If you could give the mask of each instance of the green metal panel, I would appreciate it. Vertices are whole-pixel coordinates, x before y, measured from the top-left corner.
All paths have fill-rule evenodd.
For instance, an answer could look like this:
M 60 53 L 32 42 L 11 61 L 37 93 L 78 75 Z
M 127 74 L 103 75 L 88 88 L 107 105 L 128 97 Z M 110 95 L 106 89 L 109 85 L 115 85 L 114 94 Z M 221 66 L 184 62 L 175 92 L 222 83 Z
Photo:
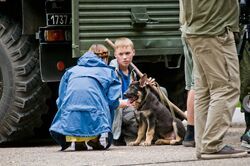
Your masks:
M 72 56 L 74 57 L 78 57 L 80 55 L 79 42 L 79 37 L 78 39 L 79 33 L 79 7 L 78 9 L 79 4 L 79 0 L 72 0 Z
M 179 27 L 179 11 L 178 0 L 72 0 L 73 5 L 72 6 L 73 43 L 73 56 L 78 57 L 87 50 L 92 43 L 103 43 L 107 37 L 113 41 L 119 37 L 127 37 L 133 40 L 136 50 L 136 56 L 148 56 L 181 54 L 182 50 Z

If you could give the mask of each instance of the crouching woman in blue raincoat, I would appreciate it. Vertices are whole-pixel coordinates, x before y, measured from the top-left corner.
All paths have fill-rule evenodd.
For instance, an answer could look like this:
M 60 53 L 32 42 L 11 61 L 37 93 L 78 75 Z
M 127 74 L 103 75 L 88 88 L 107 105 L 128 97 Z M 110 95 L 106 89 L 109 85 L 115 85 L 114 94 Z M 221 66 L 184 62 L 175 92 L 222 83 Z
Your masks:
M 57 101 L 58 112 L 56 114 L 49 130 L 54 140 L 62 147 L 61 150 L 64 150 L 71 146 L 75 150 L 85 150 L 90 149 L 99 150 L 106 149 L 111 145 L 112 137 L 111 129 L 114 111 L 119 105 L 120 90 L 121 86 L 113 68 L 107 65 L 108 55 L 108 49 L 103 45 L 99 44 L 95 44 L 91 46 L 89 51 L 79 58 L 77 65 L 66 71 L 61 80 L 59 87 L 59 95 Z

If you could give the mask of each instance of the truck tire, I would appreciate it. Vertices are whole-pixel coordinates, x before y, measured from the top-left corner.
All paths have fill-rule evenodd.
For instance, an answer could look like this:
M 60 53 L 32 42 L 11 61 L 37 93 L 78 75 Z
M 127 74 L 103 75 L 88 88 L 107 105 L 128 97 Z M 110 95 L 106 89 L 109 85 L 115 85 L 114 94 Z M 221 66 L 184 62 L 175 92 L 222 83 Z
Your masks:
M 49 96 L 49 90 L 46 84 L 41 81 L 39 69 L 39 65 L 37 45 L 34 37 L 22 35 L 20 26 L 6 17 L 0 14 L 0 143 L 3 143 L 13 141 L 19 141 L 26 139 L 34 134 L 34 128 L 41 126 L 42 122 L 41 118 L 42 114 L 46 113 L 48 109 L 46 104 L 46 100 Z

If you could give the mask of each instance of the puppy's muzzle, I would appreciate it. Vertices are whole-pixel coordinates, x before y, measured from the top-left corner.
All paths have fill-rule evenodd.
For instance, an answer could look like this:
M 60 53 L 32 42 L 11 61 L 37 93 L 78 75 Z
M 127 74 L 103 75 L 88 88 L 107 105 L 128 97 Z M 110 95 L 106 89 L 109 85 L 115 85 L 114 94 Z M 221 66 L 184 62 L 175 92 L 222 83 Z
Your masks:
M 137 94 L 133 93 L 131 93 L 128 91 L 127 90 L 124 94 L 124 96 L 128 99 L 130 103 L 132 103 L 138 99 L 138 98 Z

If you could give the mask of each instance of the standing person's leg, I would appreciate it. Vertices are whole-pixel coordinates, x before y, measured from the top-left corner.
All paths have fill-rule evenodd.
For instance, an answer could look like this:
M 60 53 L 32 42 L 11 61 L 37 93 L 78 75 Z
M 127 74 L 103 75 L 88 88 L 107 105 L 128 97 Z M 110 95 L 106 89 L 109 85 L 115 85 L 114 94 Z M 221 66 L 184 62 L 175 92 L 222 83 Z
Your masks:
M 189 90 L 188 94 L 187 103 L 187 111 L 188 109 L 187 113 L 188 125 L 193 126 L 194 126 L 194 101 L 195 93 L 194 89 L 190 89 L 192 90 Z
M 206 51 L 209 58 L 201 59 L 203 65 L 206 69 L 206 76 L 208 80 L 210 95 L 211 99 L 210 100 L 208 114 L 207 124 L 204 132 L 202 146 L 203 147 L 202 152 L 205 153 L 215 153 L 220 151 L 224 147 L 223 142 L 223 138 L 227 131 L 230 126 L 233 114 L 236 106 L 239 100 L 240 89 L 239 68 L 239 64 L 234 40 L 233 33 L 227 30 L 225 33 L 215 38 L 210 38 L 206 39 L 207 43 L 205 43 Z
M 183 141 L 183 145 L 186 147 L 195 147 L 195 143 L 194 134 L 195 136 L 194 127 L 194 99 L 195 93 L 194 89 L 192 89 L 188 91 L 187 102 L 187 131 L 185 137 Z
M 193 57 L 197 71 L 195 75 L 195 115 L 197 140 L 196 140 L 198 152 L 207 153 L 215 153 L 219 151 L 223 148 L 223 144 L 222 140 L 228 128 L 229 128 L 234 110 L 239 98 L 239 77 L 238 62 L 234 40 L 231 34 L 225 33 L 221 36 L 217 37 L 202 37 L 192 38 L 189 41 L 192 47 Z
M 200 148 L 201 152 L 201 158 L 206 159 L 220 158 L 237 157 L 242 157 L 247 155 L 245 151 L 236 150 L 231 147 L 223 145 L 223 139 L 230 125 L 232 118 L 232 116 L 239 99 L 239 67 L 235 44 L 234 40 L 233 33 L 227 30 L 225 33 L 219 36 L 215 37 L 200 37 L 195 40 L 190 41 L 190 42 L 194 48 L 193 49 L 195 64 L 203 68 L 204 79 L 206 79 L 209 95 L 209 99 L 206 122 L 204 128 L 202 135 Z M 196 94 L 198 100 L 195 100 L 195 111 L 197 108 L 197 112 L 195 114 L 199 112 L 198 110 L 197 103 L 203 100 L 200 96 L 197 89 Z M 204 80 L 196 79 L 195 85 Z M 201 124 L 196 124 L 197 127 Z M 205 105 L 201 106 L 205 108 Z M 196 120 L 200 118 L 196 118 Z
M 244 114 L 245 119 L 246 127 L 245 131 L 241 137 L 242 146 L 245 147 L 250 148 L 250 112 L 246 112 L 250 110 L 250 105 L 249 101 L 246 101 L 245 100 L 246 104 L 244 103 L 243 102 L 244 98 L 247 100 L 247 95 L 250 95 L 250 55 L 250 43 L 247 43 L 244 49 L 242 57 L 240 63 L 240 71 L 241 89 L 241 93 L 240 97 L 241 105 L 241 110 Z
M 185 89 L 188 90 L 187 99 L 186 106 L 187 104 L 187 131 L 183 141 L 183 145 L 186 147 L 195 147 L 194 130 L 194 92 L 193 85 L 194 87 L 193 72 L 193 64 L 191 51 L 188 47 L 185 37 L 183 37 L 182 40 L 183 47 L 185 59 L 185 81 L 186 85 Z
M 241 146 L 248 148 L 250 148 L 250 113 L 246 112 L 244 113 L 245 115 L 246 128 L 244 133 L 241 137 Z
M 191 38 L 187 38 L 188 43 L 191 49 L 192 49 L 194 66 L 193 72 L 194 76 L 195 87 L 194 106 L 194 110 L 195 134 L 195 138 L 196 154 L 197 158 L 200 158 L 202 146 L 202 138 L 205 128 L 207 120 L 207 116 L 210 99 L 208 86 L 207 81 L 207 79 L 204 73 L 203 67 L 197 57 L 202 55 L 203 54 L 197 51 L 201 51 L 198 49 L 204 45 L 203 41 L 204 39 L 200 37 L 195 37 L 197 38 L 189 37 Z

